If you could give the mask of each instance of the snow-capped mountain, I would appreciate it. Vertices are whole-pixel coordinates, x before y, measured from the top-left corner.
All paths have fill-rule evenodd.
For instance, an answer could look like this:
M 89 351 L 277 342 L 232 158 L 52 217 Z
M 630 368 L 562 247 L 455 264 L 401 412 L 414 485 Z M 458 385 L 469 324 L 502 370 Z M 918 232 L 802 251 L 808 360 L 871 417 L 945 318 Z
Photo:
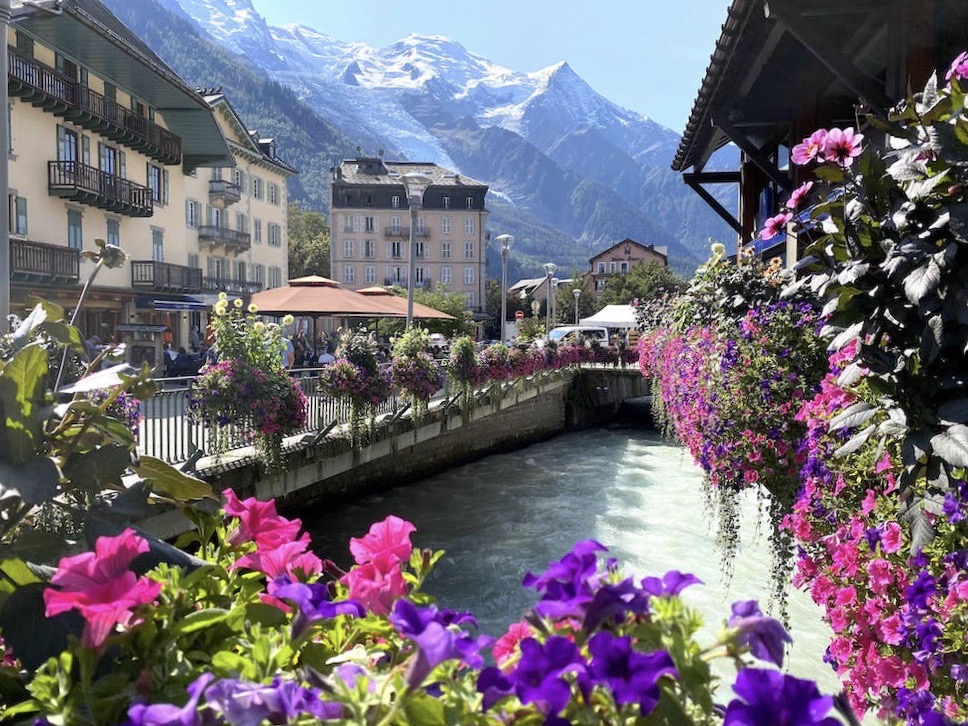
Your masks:
M 726 226 L 668 169 L 680 135 L 643 115 L 621 107 L 598 94 L 565 61 L 530 73 L 500 66 L 446 37 L 412 34 L 382 48 L 339 40 L 304 25 L 269 26 L 249 0 L 159 0 L 220 44 L 242 56 L 291 89 L 315 111 L 371 153 L 381 148 L 396 156 L 437 162 L 489 183 L 492 188 L 593 249 L 626 236 L 670 247 L 673 254 L 695 258 L 710 235 L 730 236 Z

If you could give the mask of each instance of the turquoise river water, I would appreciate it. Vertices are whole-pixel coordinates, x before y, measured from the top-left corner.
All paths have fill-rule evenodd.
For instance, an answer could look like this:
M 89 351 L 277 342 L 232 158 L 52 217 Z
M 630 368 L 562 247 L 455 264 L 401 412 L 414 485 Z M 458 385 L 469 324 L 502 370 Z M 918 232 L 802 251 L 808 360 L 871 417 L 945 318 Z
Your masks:
M 766 607 L 770 568 L 767 522 L 757 528 L 756 504 L 752 497 L 743 508 L 743 543 L 730 584 L 725 584 L 715 543 L 715 526 L 704 511 L 700 472 L 683 448 L 665 444 L 656 433 L 628 428 L 608 427 L 564 435 L 508 454 L 493 455 L 421 481 L 335 509 L 302 514 L 319 554 L 346 566 L 350 563 L 347 538 L 365 533 L 371 523 L 393 513 L 414 523 L 418 530 L 411 536 L 416 547 L 447 550 L 425 589 L 444 605 L 474 613 L 482 632 L 498 636 L 535 601 L 535 593 L 519 585 L 526 571 L 539 572 L 566 553 L 577 539 L 593 538 L 606 545 L 628 573 L 639 577 L 675 569 L 696 574 L 706 585 L 687 588 L 683 599 L 704 613 L 709 643 L 735 600 L 756 598 Z M 792 674 L 817 680 L 825 693 L 838 691 L 837 677 L 821 659 L 831 634 L 817 608 L 804 593 L 793 592 L 790 599 L 791 633 L 795 641 L 786 666 Z

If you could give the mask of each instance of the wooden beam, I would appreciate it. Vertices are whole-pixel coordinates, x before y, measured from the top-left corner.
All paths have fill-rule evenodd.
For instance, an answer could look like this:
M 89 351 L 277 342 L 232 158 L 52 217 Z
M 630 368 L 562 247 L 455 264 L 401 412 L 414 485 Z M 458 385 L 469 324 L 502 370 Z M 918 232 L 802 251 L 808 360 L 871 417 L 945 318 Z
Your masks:
M 854 93 L 876 113 L 884 118 L 893 104 L 879 84 L 861 72 L 851 60 L 844 56 L 840 49 L 831 43 L 784 0 L 770 0 L 764 5 L 767 16 L 776 20 L 812 54 L 833 73 L 836 78 Z
M 787 190 L 791 190 L 791 180 L 777 168 L 763 152 L 734 126 L 728 118 L 725 113 L 714 111 L 711 116 L 713 124 L 729 137 L 747 156 L 758 167 L 775 183 L 782 188 Z
M 742 227 L 739 221 L 727 210 L 722 206 L 718 200 L 714 197 L 694 179 L 690 179 L 686 177 L 695 177 L 696 175 L 689 174 L 683 176 L 685 183 L 697 193 L 730 227 L 736 231 L 737 235 L 742 236 Z
M 701 184 L 740 183 L 740 175 L 739 171 L 719 171 L 717 172 L 708 172 L 684 173 L 682 176 L 686 184 L 691 185 L 695 183 Z

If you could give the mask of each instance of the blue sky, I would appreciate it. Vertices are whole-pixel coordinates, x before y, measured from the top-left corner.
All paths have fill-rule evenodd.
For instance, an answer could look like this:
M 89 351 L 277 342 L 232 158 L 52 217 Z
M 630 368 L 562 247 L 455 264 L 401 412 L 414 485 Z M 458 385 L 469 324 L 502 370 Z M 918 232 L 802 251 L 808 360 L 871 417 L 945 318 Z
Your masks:
M 252 0 L 257 10 L 273 25 L 300 23 L 344 41 L 362 41 L 379 48 L 413 32 L 449 36 L 472 51 L 515 70 L 532 71 L 564 60 L 597 91 L 618 104 L 647 115 L 681 134 L 730 4 L 728 0 L 527 0 L 485 0 L 445 3 L 434 0 Z

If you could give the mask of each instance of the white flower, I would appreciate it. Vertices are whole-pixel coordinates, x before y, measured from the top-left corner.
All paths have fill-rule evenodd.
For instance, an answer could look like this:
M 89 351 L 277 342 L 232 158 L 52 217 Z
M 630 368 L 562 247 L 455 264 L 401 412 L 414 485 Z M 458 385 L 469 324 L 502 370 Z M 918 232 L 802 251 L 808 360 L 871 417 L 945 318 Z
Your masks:
M 250 314 L 254 314 L 258 312 L 258 307 L 254 303 L 250 303 L 248 307 L 248 311 Z
M 286 314 L 282 319 L 282 324 L 287 326 L 292 324 L 294 321 L 294 317 L 290 314 Z
M 720 259 L 724 257 L 726 252 L 725 244 L 718 242 L 712 243 L 711 249 L 713 257 L 717 259 Z
M 266 326 L 262 321 L 258 321 L 253 324 L 253 328 L 255 332 L 261 333 L 266 330 Z
M 224 301 L 227 300 L 227 294 L 223 291 L 218 293 L 218 297 L 220 301 Z
M 234 306 L 238 309 L 238 308 L 242 308 L 243 304 L 242 300 L 238 298 L 236 298 L 233 302 Z

